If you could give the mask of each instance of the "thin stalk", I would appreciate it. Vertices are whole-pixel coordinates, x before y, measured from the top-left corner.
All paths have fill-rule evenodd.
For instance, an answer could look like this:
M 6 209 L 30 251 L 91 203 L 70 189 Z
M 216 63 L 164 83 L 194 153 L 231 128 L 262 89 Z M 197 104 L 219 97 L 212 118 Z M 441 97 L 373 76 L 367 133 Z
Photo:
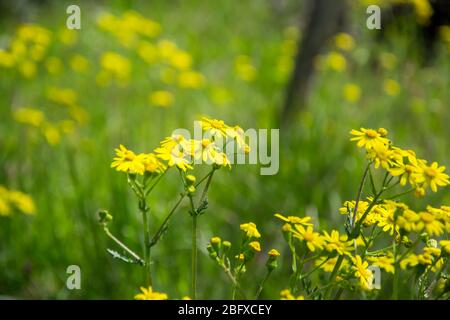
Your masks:
M 143 223 L 144 227 L 144 254 L 145 266 L 145 270 L 146 276 L 145 274 L 146 283 L 150 286 L 152 286 L 151 262 L 150 254 L 151 252 L 150 237 L 150 233 L 148 221 L 148 213 L 149 209 L 145 198 L 141 198 L 139 202 L 139 208 L 142 214 Z
M 255 300 L 258 300 L 263 290 L 264 286 L 265 283 L 270 276 L 273 270 L 268 270 L 265 277 L 263 279 L 260 284 L 256 294 L 255 296 Z
M 338 259 L 333 269 L 332 273 L 328 282 L 331 283 L 333 283 L 339 269 L 344 259 L 344 257 L 342 254 Z M 325 293 L 325 299 L 329 299 L 329 297 L 331 293 L 331 287 L 328 287 L 326 292 Z
M 107 236 L 111 239 L 129 254 L 137 261 L 141 264 L 144 265 L 145 265 L 145 261 L 140 257 L 133 251 L 130 249 L 122 242 L 111 233 L 107 227 L 105 227 L 103 228 Z
M 197 216 L 195 213 L 192 217 L 192 299 L 196 300 L 197 273 Z

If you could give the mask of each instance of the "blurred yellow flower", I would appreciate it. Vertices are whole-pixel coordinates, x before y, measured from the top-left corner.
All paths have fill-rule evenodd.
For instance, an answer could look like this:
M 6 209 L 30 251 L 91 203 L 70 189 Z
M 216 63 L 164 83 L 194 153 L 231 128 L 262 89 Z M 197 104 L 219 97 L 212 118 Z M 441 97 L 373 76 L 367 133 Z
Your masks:
M 35 204 L 32 197 L 20 191 L 14 190 L 8 190 L 5 186 L 0 185 L 0 216 L 9 216 L 12 212 L 13 208 L 17 209 L 20 212 L 28 215 L 32 215 L 36 213 L 36 209 Z
M 89 60 L 82 55 L 80 54 L 74 54 L 70 59 L 70 67 L 77 73 L 86 73 L 88 70 L 90 65 Z
M 349 51 L 353 50 L 355 46 L 355 42 L 353 37 L 350 34 L 341 32 L 342 33 L 338 33 L 334 38 L 334 42 L 337 48 L 338 48 L 344 51 Z
M 71 30 L 67 28 L 64 27 L 59 30 L 58 35 L 59 40 L 65 45 L 69 46 L 73 45 L 77 42 L 78 38 L 78 32 L 75 30 Z
M 241 79 L 249 82 L 254 80 L 256 76 L 256 69 L 253 65 L 249 56 L 244 55 L 240 55 L 236 57 L 234 64 L 234 69 L 237 76 Z
M 37 71 L 36 65 L 32 61 L 26 60 L 21 63 L 20 63 L 18 67 L 21 74 L 26 78 L 30 78 L 34 77 Z
M 17 122 L 33 126 L 35 127 L 39 127 L 45 120 L 45 115 L 41 110 L 34 108 L 25 107 L 23 108 L 19 108 L 13 112 L 13 117 Z
M 348 101 L 353 103 L 359 101 L 361 95 L 361 91 L 360 87 L 356 84 L 352 83 L 349 83 L 345 85 L 343 89 L 343 93 L 344 99 Z
M 150 103 L 155 106 L 160 107 L 167 107 L 173 104 L 174 100 L 174 98 L 173 94 L 168 91 L 160 90 L 161 91 L 157 91 L 150 93 L 149 98 Z
M 0 49 L 0 66 L 3 67 L 9 68 L 14 66 L 15 61 L 14 56 L 10 53 L 2 49 Z
M 341 72 L 345 70 L 347 66 L 346 58 L 341 54 L 339 52 L 333 51 L 327 55 L 325 62 L 326 66 L 334 71 Z
M 52 57 L 48 57 L 45 62 L 45 66 L 49 74 L 56 75 L 60 74 L 63 68 L 63 65 L 61 59 L 57 57 L 53 56 Z
M 397 58 L 394 54 L 387 52 L 382 52 L 379 57 L 381 65 L 384 69 L 390 70 L 394 69 L 397 63 Z
M 394 97 L 398 95 L 399 94 L 401 89 L 400 84 L 396 81 L 392 79 L 386 79 L 383 84 L 383 88 L 386 94 L 387 94 Z
M 155 63 L 158 59 L 158 52 L 156 46 L 151 43 L 147 41 L 141 41 L 138 45 L 137 49 L 136 49 L 138 54 L 143 60 L 149 64 L 151 64 Z
M 182 51 L 178 51 L 174 52 L 172 56 L 170 58 L 170 62 L 172 66 L 176 68 L 181 70 L 185 70 L 190 68 L 192 64 L 192 57 L 186 52 Z
M 48 143 L 49 144 L 53 146 L 59 144 L 61 139 L 61 137 L 60 132 L 56 126 L 51 123 L 47 122 L 43 124 L 42 129 L 43 134 L 45 138 Z
M 204 77 L 201 73 L 194 71 L 182 71 L 178 76 L 178 85 L 183 88 L 187 88 L 196 89 L 202 87 L 204 83 Z

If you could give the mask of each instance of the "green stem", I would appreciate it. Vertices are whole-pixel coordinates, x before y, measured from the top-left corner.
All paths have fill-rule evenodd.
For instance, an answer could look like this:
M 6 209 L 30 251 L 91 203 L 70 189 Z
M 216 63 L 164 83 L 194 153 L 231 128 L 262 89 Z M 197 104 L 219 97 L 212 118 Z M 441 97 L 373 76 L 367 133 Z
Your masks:
M 196 214 L 193 214 L 192 217 L 192 294 L 192 299 L 196 300 L 197 272 L 197 218 L 198 218 Z
M 328 282 L 331 283 L 333 283 L 336 276 L 344 259 L 344 257 L 342 254 L 338 259 L 333 269 L 332 273 Z M 328 287 L 327 291 L 325 293 L 325 299 L 329 299 L 329 297 L 331 293 L 331 288 L 333 287 Z
M 137 261 L 141 264 L 144 265 L 145 265 L 145 261 L 141 258 L 133 251 L 130 249 L 122 242 L 112 234 L 106 226 L 103 228 L 107 236 L 110 238 L 123 249 L 129 254 Z
M 149 209 L 145 198 L 139 199 L 139 208 L 142 214 L 144 229 L 144 251 L 145 271 L 145 275 L 146 283 L 150 286 L 152 286 L 151 262 L 150 251 L 151 253 L 150 237 L 150 233 L 148 221 L 148 213 Z
M 264 286 L 265 283 L 270 276 L 273 270 L 268 270 L 265 277 L 263 279 L 260 284 L 256 294 L 255 296 L 255 300 L 258 300 L 263 290 Z

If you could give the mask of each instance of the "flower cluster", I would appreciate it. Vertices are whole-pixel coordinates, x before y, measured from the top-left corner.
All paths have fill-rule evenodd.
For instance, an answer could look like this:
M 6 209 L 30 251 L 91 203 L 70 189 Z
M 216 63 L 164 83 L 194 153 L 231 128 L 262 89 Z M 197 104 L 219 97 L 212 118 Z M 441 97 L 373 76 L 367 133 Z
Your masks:
M 225 144 L 231 141 L 235 142 L 240 152 L 248 152 L 249 148 L 245 141 L 243 129 L 238 126 L 230 126 L 226 124 L 221 120 L 211 119 L 204 117 L 201 120 L 203 133 L 207 138 L 201 140 L 187 139 L 183 135 L 175 134 L 166 138 L 160 142 L 160 146 L 155 149 L 154 153 L 137 155 L 123 146 L 116 149 L 116 157 L 112 163 L 112 167 L 120 171 L 132 174 L 138 174 L 143 175 L 145 171 L 158 174 L 164 172 L 166 165 L 169 167 L 176 167 L 184 172 L 188 170 L 192 170 L 194 164 L 203 163 L 220 167 L 226 166 L 230 167 L 230 162 L 225 152 L 222 151 L 224 146 L 222 142 L 225 140 Z M 159 161 L 164 161 L 164 165 Z
M 392 143 L 387 137 L 387 131 L 383 128 L 379 128 L 378 130 L 361 128 L 360 130 L 351 130 L 352 139 L 350 140 L 357 142 L 357 146 L 366 149 L 368 159 L 373 162 L 376 168 L 383 167 L 390 175 L 400 178 L 399 183 L 403 186 L 409 183 L 415 190 L 416 195 L 422 196 L 425 195 L 425 191 L 428 187 L 435 193 L 439 187 L 444 187 L 450 184 L 449 176 L 445 172 L 445 166 L 440 166 L 436 161 L 429 164 L 427 160 L 418 158 L 413 150 L 405 150 L 395 146 Z
M 447 281 L 445 273 L 449 255 L 450 243 L 447 239 L 450 228 L 450 207 L 445 205 L 438 208 L 429 206 L 423 211 L 415 211 L 406 204 L 395 199 L 407 193 L 402 192 L 383 199 L 382 195 L 406 184 L 413 186 L 410 192 L 429 188 L 434 191 L 449 184 L 447 175 L 443 172 L 445 168 L 433 163 L 430 167 L 425 160 L 418 159 L 413 151 L 400 149 L 394 146 L 387 136 L 387 131 L 381 128 L 377 130 L 360 128 L 362 130 L 351 130 L 352 141 L 356 141 L 358 147 L 365 148 L 368 156 L 368 163 L 357 199 L 345 202 L 339 211 L 347 216 L 344 233 L 334 230 L 315 230 L 311 217 L 285 216 L 278 213 L 274 216 L 283 221 L 282 232 L 292 254 L 292 276 L 289 290 L 283 292 L 282 298 L 293 297 L 301 293 L 311 299 L 330 298 L 333 286 L 338 288 L 335 297 L 339 297 L 343 291 L 351 292 L 359 289 L 373 293 L 375 277 L 372 268 L 377 268 L 393 275 L 393 297 L 398 298 L 399 286 L 409 285 L 400 279 L 400 274 L 404 272 L 415 274 L 417 283 L 416 297 L 444 294 L 445 286 L 436 286 L 437 282 Z M 331 274 L 323 286 L 312 286 L 310 278 L 319 272 Z M 381 187 L 376 187 L 376 180 L 370 169 L 384 168 L 385 174 Z M 361 199 L 366 179 L 370 181 L 372 195 L 363 200 Z M 313 280 L 325 279 L 323 274 Z
M 79 105 L 77 92 L 70 88 L 48 87 L 45 93 L 47 104 L 53 105 L 57 108 L 57 112 L 44 112 L 44 110 L 32 107 L 22 107 L 16 108 L 13 112 L 13 118 L 19 123 L 26 125 L 31 129 L 37 129 L 44 137 L 48 144 L 53 145 L 60 143 L 62 135 L 71 135 L 75 132 L 76 128 L 83 124 L 87 121 L 88 117 L 87 113 L 84 108 Z M 52 120 L 50 113 L 52 116 L 56 114 L 58 118 Z

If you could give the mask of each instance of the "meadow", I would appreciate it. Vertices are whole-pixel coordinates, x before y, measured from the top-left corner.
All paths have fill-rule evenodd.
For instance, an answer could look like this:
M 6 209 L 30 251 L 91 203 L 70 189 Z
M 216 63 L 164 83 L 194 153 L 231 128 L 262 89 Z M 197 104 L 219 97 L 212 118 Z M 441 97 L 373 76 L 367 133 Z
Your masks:
M 317 231 L 337 229 L 344 236 L 348 200 L 365 201 L 381 186 L 389 188 L 384 172 L 392 173 L 392 182 L 400 178 L 391 171 L 401 162 L 393 156 L 388 164 L 379 161 L 379 156 L 371 154 L 371 146 L 355 146 L 351 129 L 386 128 L 374 135 L 384 145 L 389 137 L 397 147 L 414 150 L 418 158 L 444 166 L 450 162 L 450 110 L 450 25 L 441 28 L 434 56 L 422 62 L 421 46 L 415 37 L 419 12 L 400 21 L 380 39 L 373 30 L 367 30 L 364 5 L 353 3 L 348 30 L 333 37 L 314 65 L 315 73 L 307 107 L 292 119 L 289 127 L 280 127 L 279 118 L 302 30 L 306 10 L 303 2 L 287 1 L 281 8 L 268 1 L 189 1 L 120 2 L 81 2 L 81 30 L 66 29 L 66 1 L 51 1 L 36 7 L 21 19 L 2 17 L 0 29 L 0 295 L 5 298 L 46 299 L 133 299 L 148 282 L 137 262 L 123 261 L 125 251 L 105 233 L 105 228 L 139 254 L 146 252 L 139 193 L 149 186 L 144 171 L 159 184 L 146 200 L 149 211 L 149 234 L 155 234 L 182 193 L 187 195 L 171 215 L 170 223 L 151 252 L 152 287 L 174 299 L 192 296 L 192 212 L 198 213 L 196 299 L 227 299 L 245 296 L 241 291 L 258 292 L 263 299 L 296 298 L 332 298 L 330 291 L 321 296 L 306 292 L 313 285 L 291 276 L 294 245 L 282 229 L 283 221 L 296 230 L 299 249 L 312 222 Z M 202 209 L 203 191 L 189 189 L 192 185 L 184 169 L 158 158 L 156 169 L 110 168 L 114 157 L 127 160 L 115 151 L 121 144 L 136 154 L 150 153 L 177 128 L 193 129 L 193 122 L 204 117 L 223 120 L 230 127 L 280 129 L 278 174 L 262 176 L 258 165 L 233 165 L 230 169 L 220 163 L 207 193 L 208 207 Z M 351 299 L 392 298 L 392 283 L 397 282 L 396 298 L 428 298 L 426 294 L 415 297 L 404 272 L 399 279 L 384 269 L 379 290 L 348 287 L 332 296 Z M 444 177 L 436 192 L 418 177 L 410 183 L 415 191 L 423 186 L 425 194 L 406 193 L 400 200 L 421 215 L 429 205 L 435 208 L 450 205 L 450 194 Z M 423 240 L 426 245 L 440 247 L 445 258 L 445 246 L 437 243 L 448 238 L 449 221 L 442 220 L 441 227 L 430 231 L 416 221 L 410 230 L 412 243 Z M 430 262 L 404 265 L 419 276 L 429 269 L 444 279 L 443 290 L 449 289 L 447 258 L 442 264 L 440 252 Z M 251 242 L 251 258 L 230 278 L 223 250 L 231 250 L 230 259 L 240 261 L 240 252 Z M 82 274 L 80 291 L 66 288 L 69 265 L 79 265 Z M 325 284 L 336 278 L 333 268 L 314 274 L 312 280 Z M 378 249 L 390 245 L 388 238 L 397 232 L 397 220 L 385 233 Z M 195 172 L 196 182 L 208 174 L 211 166 L 199 166 Z M 395 184 L 390 197 L 409 188 Z M 393 247 L 404 245 L 405 252 L 411 253 L 406 244 L 394 237 Z M 287 216 L 312 217 L 298 224 Z M 365 171 L 368 161 L 373 164 L 370 180 Z M 195 194 L 197 207 L 192 208 L 188 194 Z M 273 266 L 261 292 L 258 286 Z M 171 168 L 161 177 L 160 163 Z M 321 238 L 316 249 L 325 249 L 325 240 Z M 358 192 L 363 177 L 367 177 L 364 190 Z M 349 241 L 356 226 L 350 220 Z M 229 249 L 223 240 L 228 240 L 234 245 Z M 114 259 L 107 248 L 120 255 Z M 238 286 L 229 280 L 240 278 Z M 316 271 L 313 264 L 307 270 Z

